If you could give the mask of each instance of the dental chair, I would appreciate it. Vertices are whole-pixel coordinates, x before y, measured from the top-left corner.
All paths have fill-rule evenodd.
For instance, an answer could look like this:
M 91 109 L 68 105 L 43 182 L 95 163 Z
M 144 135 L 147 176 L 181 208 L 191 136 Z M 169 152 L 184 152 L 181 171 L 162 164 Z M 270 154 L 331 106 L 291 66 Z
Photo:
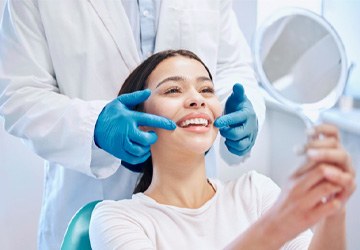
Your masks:
M 61 250 L 91 250 L 89 235 L 89 226 L 90 220 L 93 210 L 97 203 L 101 202 L 101 200 L 97 200 L 89 203 L 84 206 L 78 210 L 71 220 L 68 226 L 62 243 Z

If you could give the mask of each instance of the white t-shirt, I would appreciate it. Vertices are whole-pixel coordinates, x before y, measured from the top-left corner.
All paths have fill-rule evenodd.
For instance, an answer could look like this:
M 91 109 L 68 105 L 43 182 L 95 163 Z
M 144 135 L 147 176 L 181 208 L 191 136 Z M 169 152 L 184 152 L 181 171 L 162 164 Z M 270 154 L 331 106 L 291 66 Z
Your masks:
M 98 204 L 93 212 L 90 227 L 90 241 L 93 249 L 172 249 L 222 249 L 258 219 L 276 200 L 280 192 L 279 187 L 269 178 L 252 171 L 235 180 L 224 183 L 218 180 L 210 180 L 216 190 L 216 194 L 200 208 L 192 209 L 160 204 L 142 193 L 134 194 L 131 200 L 109 201 L 104 201 Z M 308 230 L 286 244 L 282 249 L 307 249 L 313 234 Z

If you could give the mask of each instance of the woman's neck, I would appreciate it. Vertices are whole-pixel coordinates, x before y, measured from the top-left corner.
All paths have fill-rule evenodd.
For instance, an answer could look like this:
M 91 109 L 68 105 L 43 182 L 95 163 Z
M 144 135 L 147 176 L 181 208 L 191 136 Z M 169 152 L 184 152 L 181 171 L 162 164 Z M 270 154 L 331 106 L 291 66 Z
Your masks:
M 179 152 L 170 152 L 163 150 L 158 153 L 156 150 L 152 150 L 153 172 L 153 176 L 151 184 L 144 194 L 156 200 L 158 203 L 180 207 L 191 208 L 199 208 L 215 194 L 215 191 L 211 184 L 207 180 L 205 168 L 205 159 L 204 155 L 188 154 L 183 154 Z

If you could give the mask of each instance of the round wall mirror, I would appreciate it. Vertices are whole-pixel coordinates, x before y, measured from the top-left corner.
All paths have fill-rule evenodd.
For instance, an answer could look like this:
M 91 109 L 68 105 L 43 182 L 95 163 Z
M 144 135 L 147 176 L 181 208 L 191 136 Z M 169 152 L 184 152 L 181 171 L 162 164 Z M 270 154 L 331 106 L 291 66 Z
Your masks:
M 255 67 L 261 84 L 268 93 L 279 102 L 292 110 L 301 116 L 304 120 L 307 126 L 312 126 L 313 122 L 317 119 L 320 111 L 333 107 L 343 92 L 346 83 L 348 70 L 345 49 L 337 33 L 331 25 L 322 17 L 310 11 L 302 9 L 285 9 L 275 13 L 260 26 L 254 40 L 254 53 Z

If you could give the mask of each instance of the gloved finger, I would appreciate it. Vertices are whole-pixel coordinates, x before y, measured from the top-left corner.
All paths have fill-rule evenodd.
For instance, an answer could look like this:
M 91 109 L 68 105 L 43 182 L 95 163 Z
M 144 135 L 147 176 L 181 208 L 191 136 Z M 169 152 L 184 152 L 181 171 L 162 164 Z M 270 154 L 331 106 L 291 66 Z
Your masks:
M 229 151 L 234 154 L 239 156 L 243 156 L 250 152 L 251 148 L 252 148 L 250 144 L 250 146 L 243 150 L 239 150 L 236 148 L 235 148 L 230 145 L 229 146 L 226 140 L 225 143 Z
M 135 128 L 133 132 L 131 133 L 129 133 L 129 139 L 133 142 L 137 143 L 139 145 L 144 147 L 148 147 L 156 142 L 158 137 L 154 131 L 149 131 L 147 132 L 139 130 L 141 129 Z
M 220 129 L 220 134 L 224 137 L 231 140 L 235 141 L 243 139 L 250 136 L 253 130 L 247 127 L 245 122 L 245 124 L 243 125 L 239 125 L 236 127 L 224 127 Z
M 214 125 L 215 126 L 219 128 L 228 127 L 232 126 L 236 124 L 241 124 L 246 122 L 248 116 L 248 112 L 246 111 L 237 111 L 232 113 L 231 113 L 221 116 L 215 120 Z
M 150 146 L 146 146 L 140 145 L 137 143 L 130 140 L 125 144 L 127 144 L 125 148 L 126 152 L 130 153 L 132 155 L 137 157 L 141 157 L 145 155 L 150 152 Z
M 125 94 L 120 95 L 117 99 L 119 101 L 130 109 L 135 106 L 147 100 L 151 94 L 151 91 L 148 89 L 144 89 L 146 90 L 136 91 L 131 93 Z
M 150 150 L 146 152 L 142 153 L 144 154 L 135 155 L 130 152 L 131 149 L 132 151 L 132 148 L 128 148 L 125 150 L 128 154 L 129 155 L 130 155 L 135 158 L 137 158 L 136 162 L 137 161 L 139 161 L 139 163 L 143 162 L 142 158 L 143 160 L 145 157 L 145 160 L 149 157 L 151 153 Z
M 140 126 L 144 126 L 156 128 L 160 128 L 168 130 L 173 130 L 177 127 L 176 126 L 175 122 L 167 118 L 151 114 L 145 113 L 140 113 L 140 111 L 137 115 L 137 125 Z
M 243 102 L 245 98 L 244 89 L 242 85 L 238 83 L 235 83 L 233 87 L 233 92 L 229 98 L 228 99 L 226 105 L 229 106 L 234 107 L 238 105 L 239 103 Z
M 229 147 L 233 148 L 239 151 L 243 151 L 249 148 L 252 144 L 251 138 L 250 137 L 246 137 L 241 140 L 235 140 L 237 141 L 231 140 L 229 140 L 229 139 L 225 141 L 226 146 Z
M 128 153 L 125 149 L 123 153 L 123 158 L 126 158 L 126 162 L 133 165 L 142 163 L 148 159 L 148 158 L 151 154 L 150 152 L 144 155 L 139 157 L 139 156 L 132 155 L 131 153 Z

